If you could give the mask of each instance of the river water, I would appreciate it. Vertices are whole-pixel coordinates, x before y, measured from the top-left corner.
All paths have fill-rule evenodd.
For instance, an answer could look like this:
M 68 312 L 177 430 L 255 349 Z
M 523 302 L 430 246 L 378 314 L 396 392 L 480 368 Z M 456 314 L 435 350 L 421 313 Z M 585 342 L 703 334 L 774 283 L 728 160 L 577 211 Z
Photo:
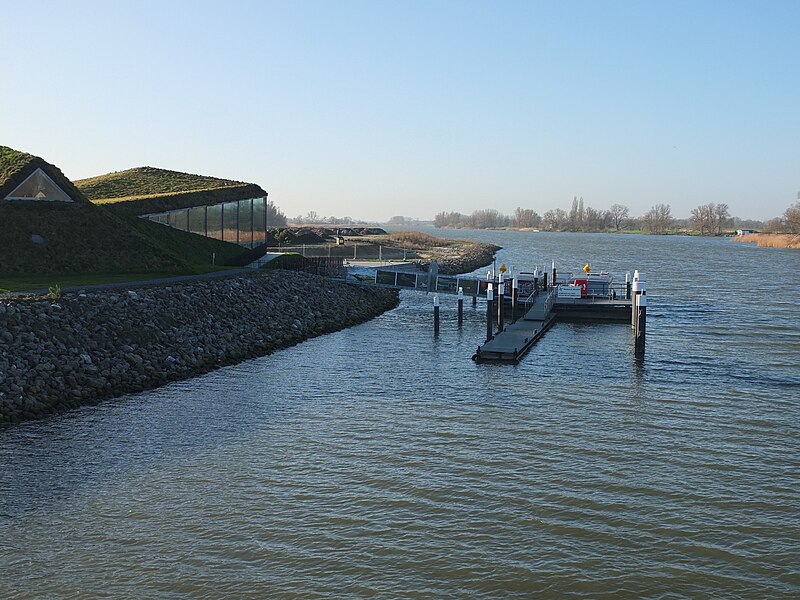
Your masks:
M 458 231 L 449 235 L 502 244 L 498 262 L 522 268 L 556 261 L 561 271 L 579 270 L 585 262 L 618 275 L 638 267 L 648 275 L 647 354 L 642 364 L 634 360 L 630 327 L 619 324 L 557 324 L 519 365 L 475 365 L 469 358 L 485 333 L 482 305 L 467 304 L 464 327 L 456 328 L 454 299 L 443 298 L 441 335 L 432 338 L 432 297 L 404 291 L 400 307 L 368 323 L 185 382 L 0 431 L 0 597 L 426 597 L 799 597 L 800 589 L 800 253 L 706 238 Z

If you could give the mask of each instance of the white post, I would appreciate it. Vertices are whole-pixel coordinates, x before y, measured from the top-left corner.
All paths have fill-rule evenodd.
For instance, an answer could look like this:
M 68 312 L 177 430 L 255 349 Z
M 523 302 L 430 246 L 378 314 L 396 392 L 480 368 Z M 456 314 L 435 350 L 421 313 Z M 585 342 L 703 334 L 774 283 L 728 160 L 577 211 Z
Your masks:
M 486 340 L 487 342 L 491 340 L 493 336 L 493 297 L 494 299 L 493 285 L 490 283 L 487 288 L 487 333 Z

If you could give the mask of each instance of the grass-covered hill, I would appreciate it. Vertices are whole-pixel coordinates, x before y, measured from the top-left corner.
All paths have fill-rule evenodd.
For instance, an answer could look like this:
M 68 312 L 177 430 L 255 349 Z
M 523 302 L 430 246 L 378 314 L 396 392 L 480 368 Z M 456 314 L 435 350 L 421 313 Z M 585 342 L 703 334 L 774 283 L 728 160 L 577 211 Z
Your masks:
M 74 181 L 75 185 L 90 199 L 119 199 L 129 197 L 140 197 L 144 196 L 199 191 L 246 185 L 246 183 L 199 175 L 145 166 Z
M 93 204 L 54 166 L 37 157 L 0 146 L 0 268 L 0 277 L 30 276 L 35 274 L 118 273 L 188 273 L 207 270 L 215 253 L 216 264 L 245 251 L 240 246 L 179 231 L 132 216 L 121 214 Z M 3 199 L 36 168 L 42 168 L 75 202 L 10 201 Z
M 93 202 L 97 204 L 108 205 L 116 211 L 139 215 L 195 206 L 266 196 L 266 192 L 258 185 L 206 176 L 185 173 L 151 167 L 141 167 L 75 181 L 76 187 Z

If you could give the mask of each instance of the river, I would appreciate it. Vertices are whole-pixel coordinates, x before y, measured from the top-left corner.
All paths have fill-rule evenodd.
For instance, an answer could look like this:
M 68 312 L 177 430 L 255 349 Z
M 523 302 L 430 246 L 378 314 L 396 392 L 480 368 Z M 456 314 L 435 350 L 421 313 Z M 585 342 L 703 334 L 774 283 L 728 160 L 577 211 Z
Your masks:
M 400 307 L 370 322 L 204 376 L 41 421 L 0 429 L 0 597 L 405 597 L 798 597 L 800 588 L 800 251 L 759 248 L 722 239 L 625 235 L 458 231 L 438 234 L 500 243 L 499 261 L 519 270 L 555 260 L 560 271 L 578 271 L 586 262 L 620 276 L 636 267 L 646 273 L 649 297 L 646 358 L 634 361 L 630 327 L 619 324 L 557 324 L 519 365 L 477 365 L 469 359 L 485 332 L 483 306 L 467 303 L 464 327 L 457 329 L 454 298 L 443 298 L 441 335 L 432 337 L 432 297 L 404 291 Z

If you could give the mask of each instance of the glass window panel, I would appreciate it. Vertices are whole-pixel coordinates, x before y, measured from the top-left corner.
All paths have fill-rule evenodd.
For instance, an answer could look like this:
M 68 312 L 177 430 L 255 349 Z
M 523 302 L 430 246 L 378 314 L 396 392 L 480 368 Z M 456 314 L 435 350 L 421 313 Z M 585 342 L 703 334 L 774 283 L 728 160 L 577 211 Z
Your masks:
M 237 216 L 238 210 L 238 202 L 231 202 L 223 204 L 223 235 L 222 239 L 225 241 L 236 243 L 238 234 L 238 220 Z
M 396 272 L 378 270 L 376 273 L 376 283 L 386 285 L 395 285 L 397 276 Z
M 190 209 L 189 210 L 189 231 L 196 234 L 205 235 L 205 215 L 206 207 L 195 207 Z
M 170 211 L 169 216 L 169 225 L 174 228 L 186 231 L 188 227 L 187 218 L 188 220 L 188 211 L 189 210 L 185 209 Z
M 447 292 L 452 293 L 457 293 L 457 279 L 452 277 L 446 277 L 442 276 L 437 278 L 437 291 Z
M 222 239 L 222 204 L 210 206 L 207 207 L 207 236 L 216 239 Z
M 416 288 L 416 283 L 417 273 L 406 273 L 398 272 L 397 277 L 397 285 L 403 287 L 412 288 Z
M 51 178 L 40 169 L 37 169 L 8 195 L 5 199 L 20 200 L 30 200 L 52 202 L 52 201 L 69 202 L 74 202 Z
M 252 228 L 253 224 L 252 211 L 252 200 L 243 200 L 239 202 L 239 244 L 249 247 L 252 247 Z
M 458 286 L 462 288 L 465 296 L 474 296 L 478 295 L 478 284 L 477 280 L 473 279 L 458 279 Z
M 169 217 L 168 213 L 161 213 L 157 214 L 153 214 L 147 215 L 148 220 L 165 225 L 169 225 Z
M 258 245 L 264 243 L 266 239 L 265 232 L 265 212 L 264 208 L 265 202 L 265 198 L 257 198 L 253 200 L 254 245 Z

